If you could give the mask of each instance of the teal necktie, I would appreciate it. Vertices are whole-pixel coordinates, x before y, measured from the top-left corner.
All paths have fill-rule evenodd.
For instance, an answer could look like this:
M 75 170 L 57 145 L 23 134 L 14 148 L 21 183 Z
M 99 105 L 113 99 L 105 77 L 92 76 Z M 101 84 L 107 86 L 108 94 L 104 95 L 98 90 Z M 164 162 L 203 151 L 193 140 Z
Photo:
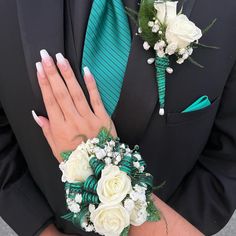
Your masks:
M 126 14 L 122 0 L 94 0 L 88 22 L 84 45 L 82 61 L 82 68 L 86 66 L 88 67 L 94 76 L 105 107 L 109 115 L 112 115 L 118 102 L 121 90 L 123 80 L 128 60 L 128 58 L 131 46 L 131 36 L 127 14 Z

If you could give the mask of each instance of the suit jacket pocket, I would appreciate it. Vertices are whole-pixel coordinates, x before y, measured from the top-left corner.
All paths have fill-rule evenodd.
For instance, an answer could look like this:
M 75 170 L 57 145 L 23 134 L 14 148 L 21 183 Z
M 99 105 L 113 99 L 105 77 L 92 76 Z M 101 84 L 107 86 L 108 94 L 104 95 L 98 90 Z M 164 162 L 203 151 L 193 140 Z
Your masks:
M 217 109 L 220 99 L 220 97 L 218 97 L 212 101 L 211 105 L 199 110 L 194 111 L 185 113 L 168 113 L 167 116 L 167 125 L 176 125 L 191 122 L 198 119 L 206 117 L 210 114 L 212 114 Z

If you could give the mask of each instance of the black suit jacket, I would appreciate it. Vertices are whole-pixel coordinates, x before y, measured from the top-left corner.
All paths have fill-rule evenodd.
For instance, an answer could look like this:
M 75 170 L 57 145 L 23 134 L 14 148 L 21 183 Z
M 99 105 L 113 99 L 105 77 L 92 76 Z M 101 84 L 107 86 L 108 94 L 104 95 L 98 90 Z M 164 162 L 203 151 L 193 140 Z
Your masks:
M 216 233 L 227 223 L 236 206 L 236 105 L 235 101 L 236 87 L 236 70 L 234 66 L 236 59 L 236 0 L 231 0 L 223 3 L 217 0 L 187 0 L 184 12 L 202 29 L 215 18 L 219 19 L 211 30 L 203 37 L 202 42 L 219 46 L 221 50 L 197 49 L 194 53 L 194 58 L 206 67 L 202 70 L 188 62 L 180 66 L 174 65 L 174 72 L 167 80 L 166 116 L 158 116 L 159 107 L 154 65 L 147 65 L 146 60 L 154 55 L 153 51 L 145 52 L 142 47 L 142 40 L 135 35 L 136 27 L 132 24 L 133 38 L 131 51 L 119 102 L 113 117 L 119 135 L 123 141 L 131 145 L 139 143 L 141 152 L 148 164 L 149 170 L 154 176 L 156 185 L 166 181 L 166 185 L 156 193 L 159 196 L 188 220 L 207 235 Z M 38 114 L 46 115 L 45 109 L 37 82 L 34 63 L 40 60 L 39 50 L 45 48 L 52 54 L 63 52 L 70 60 L 79 82 L 87 94 L 80 71 L 81 56 L 86 25 L 92 1 L 76 0 L 79 7 L 76 24 L 72 24 L 73 20 L 69 12 L 74 7 L 61 0 L 0 0 L 0 213 L 3 218 L 20 236 L 33 236 L 52 221 L 64 232 L 86 234 L 60 218 L 66 211 L 63 185 L 60 180 L 60 173 L 57 162 L 53 156 L 39 128 L 32 119 L 31 110 L 35 109 Z M 208 95 L 212 102 L 211 106 L 195 112 L 180 113 L 202 95 Z M 137 0 L 124 0 L 125 4 L 133 8 L 137 7 Z

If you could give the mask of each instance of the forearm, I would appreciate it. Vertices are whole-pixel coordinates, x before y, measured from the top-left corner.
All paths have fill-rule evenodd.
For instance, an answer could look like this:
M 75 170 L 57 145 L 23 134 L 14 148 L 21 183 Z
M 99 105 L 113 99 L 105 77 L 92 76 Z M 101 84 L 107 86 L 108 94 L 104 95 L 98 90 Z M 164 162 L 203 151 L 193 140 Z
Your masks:
M 138 227 L 136 227 L 132 226 L 129 236 L 149 236 L 164 235 L 173 236 L 177 235 L 186 236 L 192 235 L 190 236 L 197 236 L 204 235 L 192 225 L 175 211 L 166 204 L 161 200 L 158 197 L 154 196 L 154 201 L 156 205 L 161 212 L 162 213 L 161 220 L 157 222 L 147 222 L 142 225 Z

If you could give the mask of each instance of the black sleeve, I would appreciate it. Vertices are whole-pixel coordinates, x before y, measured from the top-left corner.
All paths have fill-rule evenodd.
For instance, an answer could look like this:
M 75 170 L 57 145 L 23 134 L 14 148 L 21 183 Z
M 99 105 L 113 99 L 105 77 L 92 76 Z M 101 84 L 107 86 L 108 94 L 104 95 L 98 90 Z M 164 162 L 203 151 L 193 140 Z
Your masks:
M 27 170 L 27 166 L 22 155 L 3 110 L 0 103 L 0 215 L 13 229 L 19 236 L 29 236 L 36 235 L 44 228 L 45 228 L 52 219 L 53 215 L 47 203 L 42 194 L 33 181 L 31 176 Z
M 211 235 L 217 232 L 228 222 L 236 207 L 236 65 L 232 71 L 230 76 L 225 86 L 221 102 L 215 122 L 209 139 L 204 151 L 200 157 L 198 162 L 191 172 L 186 177 L 176 192 L 170 200 L 169 203 L 173 208 L 204 233 L 207 235 Z

